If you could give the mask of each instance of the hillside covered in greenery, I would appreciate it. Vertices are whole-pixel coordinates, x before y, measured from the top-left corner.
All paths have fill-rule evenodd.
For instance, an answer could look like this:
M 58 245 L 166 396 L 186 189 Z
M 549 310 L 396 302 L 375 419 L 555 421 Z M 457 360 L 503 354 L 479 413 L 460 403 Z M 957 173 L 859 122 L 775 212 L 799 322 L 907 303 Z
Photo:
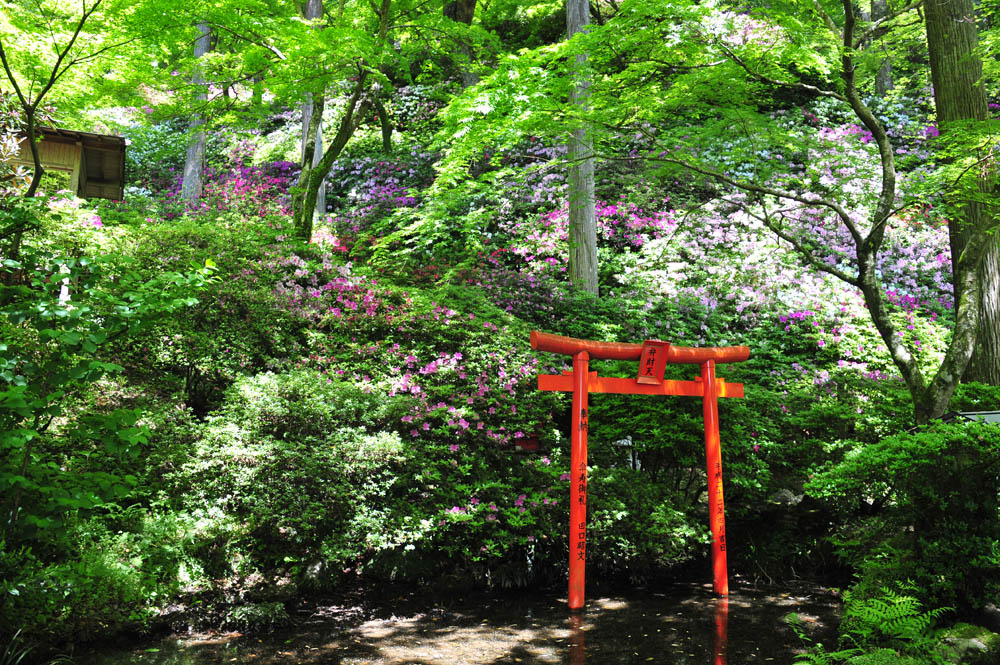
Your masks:
M 0 20 L 0 570 L 0 644 L 18 638 L 50 647 L 176 625 L 257 629 L 289 621 L 286 603 L 334 589 L 392 582 L 490 590 L 565 585 L 568 547 L 570 395 L 537 390 L 536 376 L 570 370 L 570 358 L 531 350 L 532 329 L 591 340 L 750 347 L 749 361 L 719 367 L 720 377 L 745 385 L 746 398 L 720 400 L 730 570 L 744 585 L 805 578 L 847 588 L 841 645 L 804 656 L 814 662 L 941 662 L 947 642 L 934 631 L 960 622 L 1000 630 L 1000 428 L 953 414 L 1000 410 L 1000 273 L 995 228 L 999 103 L 993 2 L 594 2 L 554 1 L 462 0 L 458 2 L 203 0 L 178 5 L 154 0 L 4 2 Z M 689 398 L 591 394 L 587 548 L 589 577 L 624 585 L 670 579 L 708 579 L 709 532 L 701 400 Z M 68 172 L 42 166 L 43 126 L 120 136 L 127 142 L 122 198 L 81 198 Z M 635 377 L 635 362 L 593 361 L 601 376 Z M 667 378 L 692 379 L 696 366 L 668 366 Z

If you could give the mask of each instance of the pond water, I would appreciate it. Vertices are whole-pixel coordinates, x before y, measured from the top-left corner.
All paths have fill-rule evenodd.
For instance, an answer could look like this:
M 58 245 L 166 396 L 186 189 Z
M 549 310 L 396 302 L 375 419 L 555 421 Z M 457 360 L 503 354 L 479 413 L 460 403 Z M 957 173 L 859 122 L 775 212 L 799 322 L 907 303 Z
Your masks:
M 829 644 L 835 636 L 839 603 L 833 594 L 819 587 L 740 589 L 725 599 L 716 599 L 708 588 L 693 586 L 658 591 L 647 589 L 626 593 L 589 595 L 584 610 L 570 614 L 564 597 L 532 594 L 487 599 L 468 596 L 436 600 L 414 591 L 373 605 L 319 604 L 302 611 L 293 630 L 263 635 L 224 634 L 179 636 L 131 648 L 75 656 L 77 665 L 201 665 L 235 663 L 262 665 L 301 663 L 356 665 L 411 665 L 590 664 L 669 663 L 675 665 L 740 665 L 744 663 L 790 664 L 806 645 L 788 623 L 793 612 L 801 629 L 811 640 Z

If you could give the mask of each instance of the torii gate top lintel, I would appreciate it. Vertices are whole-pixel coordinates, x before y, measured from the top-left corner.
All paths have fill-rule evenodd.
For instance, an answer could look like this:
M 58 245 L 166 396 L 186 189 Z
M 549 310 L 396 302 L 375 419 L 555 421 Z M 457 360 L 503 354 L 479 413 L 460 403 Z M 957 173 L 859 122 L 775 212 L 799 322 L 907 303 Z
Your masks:
M 581 351 L 586 351 L 591 358 L 602 359 L 639 360 L 643 351 L 644 344 L 608 342 L 585 340 L 542 332 L 537 330 L 530 333 L 530 345 L 535 350 L 549 352 L 572 356 Z M 707 347 L 701 348 L 677 346 L 666 342 L 661 342 L 666 351 L 666 362 L 677 364 L 700 364 L 710 359 L 717 363 L 730 363 L 743 362 L 749 358 L 750 350 L 748 346 L 716 347 Z

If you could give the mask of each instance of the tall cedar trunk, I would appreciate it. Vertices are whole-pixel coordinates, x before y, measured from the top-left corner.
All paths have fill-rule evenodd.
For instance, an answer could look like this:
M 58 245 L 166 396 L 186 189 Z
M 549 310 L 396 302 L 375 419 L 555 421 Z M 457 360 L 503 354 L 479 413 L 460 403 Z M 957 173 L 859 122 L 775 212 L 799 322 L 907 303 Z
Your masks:
M 943 135 L 956 130 L 962 122 L 986 120 L 988 111 L 984 90 L 979 83 L 982 75 L 982 64 L 975 52 L 979 42 L 973 0 L 925 0 L 926 31 L 939 129 Z M 981 202 L 968 202 L 950 223 L 949 228 L 956 304 L 962 296 L 958 286 L 962 281 L 961 270 L 977 270 L 979 305 L 979 321 L 973 355 L 962 378 L 1000 386 L 1000 262 L 999 239 L 995 235 L 985 240 L 987 246 L 984 259 L 976 265 L 970 265 L 967 255 L 970 243 L 992 224 L 991 212 Z M 988 184 L 982 181 L 978 185 L 981 193 L 988 193 Z
M 992 234 L 987 241 L 988 244 L 981 268 L 978 272 L 980 303 L 979 311 L 980 319 L 973 355 L 963 377 L 964 381 L 976 381 L 992 385 L 1000 385 L 1000 239 Z
M 569 279 L 574 286 L 591 293 L 598 295 L 598 284 L 593 144 L 590 127 L 585 123 L 572 131 L 568 146 L 569 172 L 568 176 L 569 232 Z M 586 55 L 581 54 L 576 57 L 573 69 L 574 85 L 569 101 L 584 111 L 589 107 L 590 86 Z M 588 0 L 566 0 L 568 38 L 585 30 L 590 21 Z
M 471 25 L 475 14 L 476 0 L 452 0 L 444 4 L 443 13 L 445 17 L 466 25 Z M 473 72 L 469 67 L 474 60 L 474 55 L 472 47 L 466 40 L 461 40 L 460 48 L 468 63 L 459 68 L 463 89 L 479 83 L 479 76 Z
M 322 117 L 325 105 L 325 97 L 323 93 L 307 93 L 302 105 L 302 120 L 300 162 L 301 169 L 299 187 L 305 187 L 312 171 L 320 161 L 322 154 Z M 323 0 L 308 0 L 303 9 L 303 17 L 308 20 L 313 20 L 323 17 Z M 315 217 L 325 213 L 326 187 L 324 178 L 319 185 L 313 210 Z M 300 201 L 304 201 L 304 194 L 299 194 Z
M 195 113 L 191 118 L 189 128 L 190 132 L 181 188 L 181 198 L 191 204 L 201 196 L 203 189 L 203 173 L 206 149 L 206 135 L 202 127 L 205 121 L 201 113 Z M 194 53 L 195 57 L 199 59 L 210 51 L 211 45 L 211 31 L 206 22 L 198 23 L 199 37 L 195 42 Z M 200 69 L 197 65 L 192 80 L 192 84 L 203 89 L 198 96 L 198 100 L 207 100 L 207 93 L 204 89 L 205 81 Z
M 891 59 L 887 54 L 883 59 L 876 74 L 875 83 L 876 95 L 881 98 L 885 96 L 893 87 Z M 871 20 L 876 21 L 885 18 L 889 12 L 888 4 L 887 0 L 871 0 Z

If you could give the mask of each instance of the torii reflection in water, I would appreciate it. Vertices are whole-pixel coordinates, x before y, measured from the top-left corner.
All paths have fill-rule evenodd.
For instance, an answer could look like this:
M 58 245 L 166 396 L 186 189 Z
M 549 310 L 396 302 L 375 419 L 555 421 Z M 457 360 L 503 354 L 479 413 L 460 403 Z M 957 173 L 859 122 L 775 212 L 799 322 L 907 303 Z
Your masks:
M 729 606 L 729 597 L 717 597 L 714 603 L 714 645 L 711 665 L 727 665 L 728 620 Z M 586 643 L 585 634 L 582 624 L 584 619 L 580 614 L 574 613 L 569 616 L 570 635 L 569 640 L 569 665 L 586 665 Z

